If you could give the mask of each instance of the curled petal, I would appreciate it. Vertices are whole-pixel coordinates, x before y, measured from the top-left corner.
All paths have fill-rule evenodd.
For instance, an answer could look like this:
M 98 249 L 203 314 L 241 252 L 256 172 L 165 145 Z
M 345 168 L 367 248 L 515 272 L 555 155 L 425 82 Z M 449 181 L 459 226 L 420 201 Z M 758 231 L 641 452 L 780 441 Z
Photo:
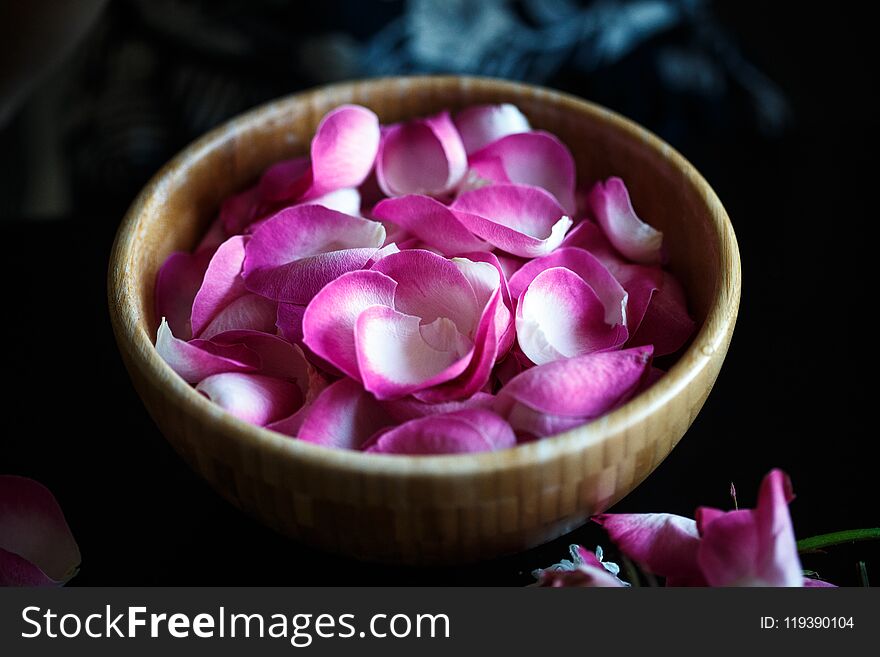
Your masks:
M 508 448 L 516 445 L 516 438 L 510 426 L 502 419 L 490 411 L 479 409 L 468 409 L 440 415 L 433 415 L 409 421 L 380 435 L 367 451 L 375 453 L 425 455 L 436 454 L 473 453 Z
M 219 345 L 210 341 L 197 339 L 187 342 L 174 336 L 167 322 L 163 318 L 157 333 L 156 348 L 159 354 L 177 374 L 189 383 L 194 384 L 211 375 L 226 372 L 246 372 L 258 370 L 261 361 L 259 355 L 244 345 Z
M 542 188 L 552 194 L 567 213 L 572 214 L 576 211 L 575 196 L 575 163 L 570 151 L 560 140 L 548 132 L 536 131 L 508 135 L 492 143 L 470 156 L 469 166 L 478 177 L 496 183 L 518 183 Z
M 260 426 L 274 422 L 291 414 L 303 404 L 303 396 L 298 385 L 290 381 L 258 374 L 235 372 L 227 372 L 209 376 L 198 383 L 195 389 L 231 414 L 247 422 Z
M 467 170 L 467 157 L 461 139 L 447 111 L 431 117 L 391 126 L 384 133 L 376 165 L 377 180 L 382 190 L 387 196 L 399 196 L 409 194 L 442 195 L 456 186 Z
M 611 410 L 630 398 L 639 387 L 650 366 L 652 352 L 650 346 L 616 351 L 600 352 L 552 362 L 527 369 L 509 381 L 499 392 L 496 398 L 495 410 L 509 421 L 515 430 L 539 436 L 551 435 L 585 423 Z
M 660 264 L 662 257 L 663 234 L 641 220 L 634 211 L 628 191 L 620 178 L 613 177 L 604 182 L 598 182 L 591 191 L 589 197 L 590 208 L 609 240 L 619 252 L 632 261 L 641 264 Z
M 351 379 L 343 378 L 330 385 L 320 393 L 312 405 L 297 435 L 301 440 L 330 447 L 358 450 L 378 431 L 390 425 L 392 421 L 379 403 L 357 382 Z
M 553 267 L 538 274 L 522 294 L 517 305 L 516 326 L 518 343 L 524 354 L 535 364 L 540 365 L 564 358 L 569 358 L 616 347 L 624 343 L 627 338 L 626 328 L 623 324 L 611 325 L 606 322 L 606 308 L 591 286 L 573 271 L 563 267 Z M 621 302 L 618 298 L 617 307 L 619 312 Z
M 477 297 L 478 305 L 485 308 L 491 301 L 492 295 L 499 289 L 501 297 L 500 303 L 495 305 L 495 327 L 494 332 L 498 342 L 497 355 L 499 359 L 506 354 L 512 345 L 515 337 L 515 328 L 513 320 L 513 302 L 500 260 L 495 254 L 484 252 L 472 252 L 451 260 L 468 279 Z
M 688 313 L 684 291 L 675 277 L 670 273 L 654 268 L 654 272 L 645 277 L 623 282 L 635 290 L 640 284 L 639 299 L 644 299 L 647 295 L 650 300 L 630 344 L 632 345 L 653 344 L 657 356 L 676 352 L 686 343 L 695 330 L 695 323 Z M 649 286 L 657 285 L 658 278 L 662 281 L 651 295 L 646 294 Z
M 227 240 L 217 248 L 209 263 L 202 282 L 192 304 L 192 331 L 194 336 L 198 337 L 215 316 L 233 301 L 247 293 L 241 274 L 245 253 L 246 238 L 242 236 L 234 236 Z
M 345 274 L 324 287 L 310 302 L 304 313 L 302 323 L 304 344 L 317 355 L 329 362 L 350 377 L 360 380 L 357 352 L 355 345 L 355 325 L 361 313 L 372 306 L 393 306 L 397 282 L 378 271 L 366 270 Z
M 317 198 L 335 190 L 360 186 L 364 182 L 373 167 L 379 146 L 380 132 L 378 117 L 370 109 L 355 105 L 343 105 L 327 113 L 319 124 L 311 144 L 312 188 L 305 194 L 305 198 Z
M 487 249 L 486 243 L 475 236 L 459 222 L 456 216 L 447 206 L 428 196 L 409 195 L 383 200 L 371 211 L 374 218 L 386 221 L 390 221 L 424 243 L 438 249 L 446 255 Z
M 0 586 L 55 586 L 63 584 L 76 574 L 81 558 L 79 549 L 56 498 L 45 486 L 31 479 L 9 475 L 0 475 Z
M 183 339 L 189 340 L 192 336 L 191 317 L 194 299 L 201 285 L 207 268 L 212 256 L 211 251 L 203 251 L 193 254 L 178 252 L 170 254 L 161 267 L 157 276 L 155 295 L 156 313 L 158 317 L 165 317 L 172 330 Z
M 597 516 L 593 519 L 605 528 L 611 539 L 624 554 L 650 572 L 667 578 L 667 585 L 700 586 L 705 584 L 697 563 L 697 557 L 700 541 L 695 521 L 678 515 L 653 513 L 649 514 L 605 514 Z
M 285 209 L 261 225 L 247 244 L 244 271 L 245 284 L 249 290 L 272 299 L 289 303 L 305 304 L 325 285 L 344 273 L 361 268 L 384 242 L 385 234 L 384 227 L 379 223 L 343 214 L 318 205 L 306 204 Z
M 559 246 L 572 222 L 552 195 L 542 189 L 525 185 L 499 184 L 476 189 L 460 195 L 451 206 L 460 222 L 472 232 L 498 248 L 514 255 L 530 258 L 545 255 Z
M 515 105 L 504 103 L 505 104 L 471 106 L 457 113 L 454 120 L 467 154 L 472 154 L 487 145 L 511 134 L 527 132 L 531 129 L 527 119 Z
M 386 306 L 374 306 L 363 311 L 356 320 L 355 331 L 358 365 L 364 387 L 380 399 L 389 399 L 403 396 L 450 380 L 459 375 L 467 366 L 473 351 L 471 341 L 461 334 L 451 320 L 440 316 L 429 324 L 421 324 L 420 318 L 405 314 Z

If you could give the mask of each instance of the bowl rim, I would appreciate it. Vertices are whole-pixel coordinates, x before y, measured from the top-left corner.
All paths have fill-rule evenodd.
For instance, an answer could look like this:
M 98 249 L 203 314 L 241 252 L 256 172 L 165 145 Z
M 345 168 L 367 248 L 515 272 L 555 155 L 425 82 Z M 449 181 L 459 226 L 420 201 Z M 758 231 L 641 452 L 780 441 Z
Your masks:
M 111 319 L 120 350 L 130 353 L 133 366 L 154 383 L 167 387 L 167 393 L 178 404 L 187 405 L 204 428 L 222 432 L 244 446 L 271 450 L 276 456 L 353 473 L 389 475 L 400 477 L 465 477 L 529 466 L 580 452 L 626 430 L 658 410 L 683 391 L 709 365 L 716 350 L 725 348 L 736 320 L 740 296 L 741 263 L 735 233 L 725 209 L 712 188 L 692 164 L 670 145 L 638 124 L 605 107 L 570 94 L 530 84 L 479 76 L 419 75 L 354 80 L 319 86 L 263 103 L 224 122 L 187 145 L 153 176 L 131 204 L 117 231 L 109 260 L 108 295 Z M 410 84 L 429 83 L 436 87 L 466 88 L 471 82 L 501 93 L 527 89 L 556 104 L 576 109 L 661 153 L 712 206 L 713 239 L 726 247 L 719 250 L 722 264 L 727 260 L 729 276 L 719 275 L 702 326 L 673 366 L 657 382 L 610 413 L 556 435 L 497 451 L 450 455 L 397 455 L 375 454 L 324 447 L 286 436 L 234 417 L 195 391 L 160 357 L 139 310 L 140 302 L 134 286 L 130 284 L 132 258 L 141 229 L 141 218 L 160 201 L 172 179 L 186 175 L 189 165 L 226 144 L 230 132 L 238 132 L 282 117 L 291 105 L 308 104 L 316 94 L 334 94 L 386 84 L 390 81 Z

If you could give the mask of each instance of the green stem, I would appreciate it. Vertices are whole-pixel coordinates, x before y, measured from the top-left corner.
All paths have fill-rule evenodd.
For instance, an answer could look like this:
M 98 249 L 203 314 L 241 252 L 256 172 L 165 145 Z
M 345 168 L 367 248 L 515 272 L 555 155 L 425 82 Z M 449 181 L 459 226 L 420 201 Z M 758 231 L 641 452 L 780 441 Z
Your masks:
M 859 561 L 858 565 L 860 580 L 862 587 L 868 587 L 870 586 L 868 578 L 867 570 L 865 561 Z
M 813 552 L 825 548 L 837 545 L 859 541 L 874 540 L 880 539 L 880 528 L 865 528 L 861 529 L 847 530 L 814 536 L 803 539 L 797 542 L 798 551 L 802 553 L 807 552 Z

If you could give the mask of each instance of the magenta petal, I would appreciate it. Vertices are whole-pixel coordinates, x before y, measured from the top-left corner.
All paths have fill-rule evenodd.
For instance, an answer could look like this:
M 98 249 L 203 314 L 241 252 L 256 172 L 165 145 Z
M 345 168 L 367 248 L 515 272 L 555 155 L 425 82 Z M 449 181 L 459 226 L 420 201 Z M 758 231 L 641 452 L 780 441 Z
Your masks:
M 369 307 L 378 306 L 393 307 L 397 282 L 378 271 L 366 270 L 345 274 L 324 287 L 311 301 L 305 311 L 302 322 L 303 340 L 307 347 L 320 357 L 326 360 L 350 377 L 360 380 L 355 342 L 355 325 L 360 314 Z
M 467 167 L 467 157 L 460 137 L 447 111 L 431 117 L 390 126 L 384 134 L 376 165 L 377 180 L 382 190 L 387 196 L 400 196 L 409 194 L 440 195 L 452 189 L 463 177 Z
M 207 340 L 195 340 L 188 342 L 175 338 L 164 317 L 157 332 L 156 347 L 159 354 L 177 374 L 189 383 L 194 384 L 209 376 L 224 372 L 244 372 L 256 370 L 260 364 L 259 356 L 244 345 L 217 345 Z
M 592 211 L 609 240 L 619 252 L 634 262 L 641 264 L 660 264 L 662 256 L 663 234 L 644 222 L 635 214 L 628 191 L 620 178 L 612 177 L 603 183 L 597 182 L 589 196 L 589 203 Z
M 202 331 L 198 337 L 206 340 L 210 340 L 220 333 L 236 330 L 249 330 L 263 332 L 274 332 L 276 317 L 276 303 L 264 297 L 250 293 L 246 293 L 242 296 L 237 298 L 220 311 Z
M 198 383 L 195 389 L 233 415 L 247 422 L 260 426 L 276 421 L 289 415 L 302 405 L 303 399 L 300 387 L 294 382 L 263 375 L 237 372 L 228 372 L 209 376 Z
M 0 475 L 0 586 L 53 586 L 63 584 L 76 574 L 81 558 L 79 549 L 57 500 L 45 486 L 31 479 L 10 475 Z
M 471 106 L 457 113 L 454 120 L 468 156 L 489 144 L 508 135 L 530 131 L 529 122 L 516 106 L 504 102 L 504 104 Z
M 536 131 L 508 135 L 492 143 L 470 156 L 469 166 L 478 177 L 496 183 L 518 183 L 542 188 L 552 194 L 568 214 L 576 212 L 575 195 L 575 163 L 569 149 L 553 135 L 542 131 Z
M 684 290 L 672 274 L 661 270 L 656 271 L 662 281 L 660 288 L 649 297 L 650 301 L 629 345 L 653 344 L 657 356 L 676 352 L 686 343 L 695 330 L 695 323 L 688 313 Z M 638 299 L 643 299 L 649 285 L 656 285 L 656 274 L 651 281 L 642 277 Z M 633 290 L 640 281 L 624 281 L 625 286 L 630 285 Z
M 300 344 L 303 340 L 303 317 L 307 306 L 294 304 L 278 303 L 276 319 L 276 327 L 284 338 L 288 341 L 294 344 Z
M 251 330 L 232 330 L 216 335 L 211 341 L 218 345 L 244 345 L 259 356 L 260 362 L 257 373 L 268 376 L 293 381 L 300 385 L 304 398 L 307 393 L 308 387 L 315 371 L 305 357 L 301 349 L 282 338 L 268 333 Z
M 203 281 L 194 299 L 192 306 L 192 332 L 195 337 L 199 337 L 203 330 L 220 311 L 236 299 L 247 293 L 241 274 L 245 253 L 246 237 L 235 236 L 230 238 L 218 247 L 211 259 L 205 272 Z
M 467 366 L 474 351 L 469 339 L 462 335 L 450 319 L 440 316 L 433 322 L 423 325 L 419 317 L 405 314 L 386 306 L 374 306 L 363 311 L 356 320 L 355 335 L 359 371 L 365 388 L 381 400 L 399 397 L 448 381 L 459 375 Z
M 583 219 L 573 226 L 564 239 L 560 247 L 571 247 L 578 248 L 588 251 L 602 262 L 613 274 L 617 275 L 617 266 L 627 263 L 610 243 L 599 225 L 587 219 Z
M 257 194 L 262 201 L 270 204 L 299 198 L 312 186 L 312 173 L 309 158 L 299 157 L 272 164 L 263 174 L 257 187 Z M 231 217 L 240 215 L 246 200 L 242 198 L 240 207 L 230 208 L 228 212 L 230 219 L 230 227 L 234 227 L 237 222 Z
M 307 416 L 297 435 L 301 440 L 330 447 L 358 450 L 378 431 L 393 423 L 379 403 L 354 380 L 345 378 L 328 386 L 317 398 L 311 406 Z
M 272 299 L 289 303 L 305 304 L 326 284 L 346 272 L 360 269 L 383 243 L 385 238 L 384 227 L 379 223 L 343 214 L 318 205 L 306 204 L 285 209 L 261 225 L 254 233 L 247 245 L 244 266 L 245 284 L 249 290 Z
M 436 248 L 446 255 L 487 249 L 486 243 L 475 236 L 459 222 L 455 215 L 448 207 L 431 197 L 415 195 L 409 195 L 385 200 L 376 205 L 372 212 L 374 218 L 392 222 L 426 244 Z
M 836 585 L 826 581 L 813 578 L 803 577 L 803 587 L 810 588 L 836 588 Z
M 572 222 L 551 194 L 540 188 L 513 184 L 500 184 L 480 188 L 461 194 L 451 206 L 460 222 L 472 232 L 497 247 L 514 255 L 530 258 L 545 255 L 559 246 Z
M 654 513 L 650 514 L 604 514 L 593 518 L 608 531 L 610 538 L 625 555 L 652 573 L 666 577 L 668 586 L 670 580 L 681 586 L 701 586 L 706 584 L 697 565 L 697 557 L 700 541 L 694 520 L 671 514 Z
M 489 393 L 477 392 L 470 397 L 460 400 L 435 403 L 424 402 L 413 397 L 409 397 L 393 400 L 384 401 L 382 405 L 394 421 L 403 423 L 410 420 L 431 415 L 446 414 L 462 410 L 473 409 L 491 410 L 495 397 Z
M 170 254 L 161 267 L 157 276 L 155 292 L 155 304 L 157 316 L 166 318 L 172 330 L 183 339 L 189 340 L 192 336 L 191 317 L 194 299 L 201 285 L 207 268 L 212 256 L 211 252 L 204 251 L 194 254 L 178 252 Z
M 423 455 L 438 454 L 473 453 L 508 448 L 516 445 L 516 438 L 510 426 L 502 419 L 490 411 L 478 409 L 458 411 L 442 415 L 433 415 L 412 420 L 382 434 L 378 439 L 367 451 L 374 453 Z
M 591 287 L 601 301 L 605 309 L 605 322 L 611 325 L 626 324 L 627 292 L 621 284 L 599 259 L 583 249 L 563 247 L 546 256 L 532 260 L 524 264 L 510 279 L 509 283 L 511 296 L 518 299 L 538 274 L 553 267 L 563 267 L 575 273 Z
M 370 109 L 356 105 L 343 105 L 327 113 L 319 124 L 311 144 L 312 185 L 305 198 L 315 198 L 342 188 L 356 187 L 363 183 L 373 167 L 380 142 L 380 131 L 378 118 Z
M 775 586 L 799 586 L 802 573 L 788 505 L 794 497 L 789 477 L 782 470 L 774 469 L 762 481 L 755 515 L 761 543 L 761 558 L 759 569 L 761 577 Z
M 611 325 L 606 322 L 606 308 L 593 289 L 577 274 L 565 267 L 553 267 L 538 274 L 522 294 L 517 304 L 516 325 L 518 343 L 524 354 L 535 364 L 540 365 L 564 358 L 574 357 L 620 346 L 627 338 L 626 328 L 623 324 Z M 617 298 L 616 307 L 619 315 L 622 300 Z
M 500 289 L 501 298 L 495 307 L 495 323 L 494 336 L 498 343 L 497 357 L 501 358 L 508 352 L 515 338 L 515 331 L 513 307 L 514 305 L 500 259 L 492 253 L 479 251 L 465 254 L 452 260 L 463 274 L 467 277 L 477 297 L 478 304 L 485 309 L 490 303 L 495 292 Z
M 305 202 L 306 204 L 320 205 L 326 208 L 352 216 L 359 216 L 361 207 L 361 198 L 360 194 L 356 188 L 341 188 L 328 193 Z
M 623 350 L 600 352 L 553 362 L 527 369 L 509 381 L 499 392 L 496 398 L 495 410 L 509 421 L 515 430 L 533 434 L 537 436 L 551 435 L 585 423 L 611 410 L 627 400 L 637 390 L 650 367 L 652 352 L 650 346 Z
M 235 195 L 228 197 L 221 206 L 219 217 L 221 223 L 227 235 L 236 235 L 242 233 L 257 217 L 257 210 L 260 198 L 260 194 L 258 186 L 253 186 Z

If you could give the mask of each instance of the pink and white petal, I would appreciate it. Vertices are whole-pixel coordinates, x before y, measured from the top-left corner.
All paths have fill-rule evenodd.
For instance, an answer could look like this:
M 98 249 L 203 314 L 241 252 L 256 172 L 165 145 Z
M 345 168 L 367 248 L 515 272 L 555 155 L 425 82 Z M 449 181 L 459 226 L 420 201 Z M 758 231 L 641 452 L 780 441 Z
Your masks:
M 499 262 L 504 277 L 509 281 L 512 276 L 520 269 L 527 260 L 519 257 L 498 253 L 500 254 L 495 254 Z
M 233 345 L 238 344 L 246 346 L 261 358 L 257 373 L 271 377 L 289 380 L 295 382 L 300 386 L 304 400 L 308 395 L 309 386 L 314 383 L 315 370 L 306 358 L 301 348 L 276 335 L 253 330 L 231 330 L 214 336 L 212 341 L 219 345 Z
M 460 270 L 468 279 L 477 297 L 478 304 L 484 307 L 489 303 L 496 290 L 500 288 L 501 302 L 496 305 L 495 318 L 495 334 L 498 344 L 498 357 L 503 357 L 511 347 L 515 338 L 515 329 L 513 308 L 514 306 L 505 276 L 500 261 L 494 254 L 487 252 L 470 252 L 452 260 Z
M 754 513 L 759 535 L 760 547 L 758 569 L 761 578 L 772 586 L 802 586 L 802 571 L 788 505 L 794 497 L 789 477 L 782 470 L 774 469 L 763 479 L 759 492 L 758 503 Z
M 315 205 L 320 205 L 329 209 L 348 215 L 358 217 L 360 216 L 361 202 L 361 197 L 357 188 L 353 187 L 346 187 L 329 192 L 323 195 L 307 201 L 304 203 Z
M 626 324 L 626 314 L 628 299 L 627 292 L 618 280 L 602 263 L 599 259 L 583 249 L 562 246 L 550 254 L 527 262 L 511 277 L 509 285 L 512 297 L 518 299 L 538 274 L 550 268 L 563 267 L 577 274 L 596 294 L 605 309 L 605 322 L 610 325 Z
M 264 297 L 247 292 L 242 296 L 237 298 L 221 310 L 202 331 L 198 337 L 207 340 L 211 340 L 217 335 L 228 331 L 239 330 L 249 330 L 267 333 L 275 333 L 276 312 L 276 303 Z
M 298 157 L 274 163 L 264 172 L 257 186 L 257 196 L 263 204 L 272 204 L 297 199 L 303 196 L 312 186 L 312 170 L 309 158 L 303 157 Z M 236 227 L 248 215 L 241 212 L 241 208 L 230 208 L 229 214 L 230 218 L 229 228 Z M 246 199 L 242 199 L 239 203 L 244 207 Z M 232 217 L 240 217 L 244 214 L 242 218 L 237 220 Z
M 357 187 L 363 183 L 372 169 L 376 158 L 380 140 L 380 130 L 378 118 L 370 109 L 356 105 L 343 105 L 327 113 L 319 124 L 311 144 L 312 185 L 304 198 L 316 198 L 342 188 Z
M 460 195 L 451 206 L 460 222 L 472 232 L 494 246 L 514 255 L 530 258 L 545 255 L 559 246 L 572 222 L 552 195 L 542 189 L 525 185 L 501 184 L 478 188 Z
M 613 177 L 603 182 L 597 182 L 589 196 L 589 201 L 592 212 L 609 240 L 619 252 L 632 261 L 639 264 L 660 264 L 662 260 L 663 233 L 644 222 L 636 215 L 624 182 L 619 178 Z
M 446 318 L 439 318 L 424 331 L 419 317 L 405 314 L 386 306 L 377 305 L 363 311 L 356 320 L 355 333 L 359 371 L 365 388 L 381 400 L 397 398 L 451 380 L 463 372 L 471 358 L 474 349 L 469 340 L 460 334 L 452 321 Z
M 247 293 L 241 273 L 245 255 L 245 245 L 248 238 L 237 235 L 230 238 L 220 245 L 212 257 L 205 273 L 203 281 L 194 299 L 192 306 L 192 331 L 194 337 L 199 337 L 207 325 L 227 306 L 236 299 Z
M 364 266 L 363 269 L 370 269 L 380 260 L 390 255 L 399 253 L 401 250 L 397 244 L 392 242 L 393 243 L 388 243 L 384 246 L 376 250 Z
M 516 317 L 516 328 L 518 344 L 525 355 L 538 366 L 560 359 L 569 358 L 617 347 L 624 343 L 628 336 L 624 325 L 612 326 L 605 322 L 606 309 L 594 290 L 578 275 L 565 267 L 553 267 L 538 274 L 522 294 L 517 304 Z
M 497 394 L 495 408 L 496 412 L 509 419 L 515 430 L 529 431 L 538 435 L 549 435 L 530 430 L 529 426 L 544 427 L 544 431 L 556 429 L 553 433 L 582 424 L 611 410 L 630 398 L 640 386 L 650 367 L 652 352 L 650 346 L 623 350 L 602 352 L 556 361 L 527 369 L 509 381 Z
M 417 418 L 433 415 L 446 414 L 462 410 L 473 409 L 491 410 L 494 400 L 494 395 L 482 392 L 477 392 L 470 397 L 460 400 L 435 403 L 425 402 L 413 397 L 405 397 L 400 399 L 384 401 L 382 405 L 394 421 L 402 423 Z
M 383 273 L 397 282 L 393 307 L 402 313 L 419 317 L 425 323 L 430 323 L 441 317 L 452 319 L 461 334 L 471 337 L 479 321 L 483 309 L 480 305 L 468 279 L 452 261 L 444 257 L 425 250 L 411 249 L 387 256 L 373 265 L 372 270 Z
M 673 353 L 679 350 L 694 333 L 695 323 L 688 313 L 684 290 L 672 274 L 662 271 L 662 287 L 652 295 L 642 320 L 631 341 L 631 345 L 653 344 L 657 356 Z
M 837 588 L 837 586 L 829 582 L 822 580 L 813 578 L 803 577 L 803 587 L 810 588 Z
M 172 369 L 188 383 L 194 384 L 211 375 L 226 372 L 244 372 L 255 371 L 260 365 L 260 359 L 257 354 L 244 345 L 218 345 L 210 341 L 197 339 L 189 342 L 175 338 L 164 317 L 157 332 L 156 347 L 159 354 Z
M 214 374 L 202 380 L 196 386 L 196 390 L 237 418 L 259 426 L 264 426 L 288 416 L 302 406 L 303 398 L 300 388 L 297 384 L 290 381 L 260 374 L 233 372 Z
M 617 267 L 627 263 L 608 240 L 599 225 L 588 219 L 583 219 L 575 224 L 566 236 L 561 245 L 563 248 L 568 247 L 579 248 L 589 252 L 600 260 L 613 273 L 617 277 Z
M 459 222 L 456 216 L 447 206 L 428 196 L 414 195 L 407 195 L 382 201 L 376 205 L 372 212 L 374 218 L 393 223 L 421 241 L 438 249 L 446 255 L 487 249 L 488 245 L 482 240 L 475 236 Z
M 255 185 L 239 193 L 229 197 L 222 203 L 219 214 L 219 218 L 226 235 L 236 235 L 242 233 L 257 217 L 257 211 L 260 201 L 259 187 Z
M 11 475 L 0 475 L 0 586 L 55 586 L 63 584 L 76 574 L 81 560 L 80 551 L 56 498 L 45 486 L 29 478 Z
M 409 194 L 442 195 L 459 183 L 467 168 L 467 157 L 459 136 L 447 111 L 429 118 L 390 126 L 384 134 L 376 163 L 377 180 L 382 191 L 388 196 L 400 196 Z
M 246 245 L 244 271 L 245 280 L 261 270 L 269 270 L 308 257 L 332 251 L 361 248 L 380 248 L 385 241 L 385 229 L 380 223 L 348 215 L 319 205 L 303 204 L 283 209 L 258 227 Z
M 469 155 L 492 143 L 508 135 L 517 133 L 528 132 L 531 128 L 528 120 L 517 107 L 511 104 L 505 104 L 471 106 L 457 113 L 454 120 L 466 152 Z
M 621 552 L 650 572 L 673 580 L 681 586 L 702 586 L 706 584 L 698 566 L 697 558 L 700 542 L 695 521 L 674 514 L 651 513 L 647 514 L 603 514 L 593 518 L 598 524 L 602 525 Z
M 772 582 L 763 579 L 758 566 L 761 555 L 761 544 L 757 525 L 753 510 L 737 510 L 718 515 L 704 525 L 698 553 L 698 561 L 701 570 L 710 586 L 722 587 L 733 586 L 775 586 Z M 797 587 L 802 585 L 802 571 L 798 569 Z
M 613 270 L 615 275 L 627 293 L 627 325 L 630 336 L 634 336 L 641 325 L 653 299 L 659 290 L 663 287 L 664 273 L 659 267 L 651 266 L 624 264 L 620 264 Z M 655 344 L 655 354 L 660 354 Z
M 191 317 L 194 299 L 201 285 L 212 255 L 209 250 L 193 254 L 178 252 L 170 254 L 161 267 L 157 276 L 155 292 L 155 306 L 157 317 L 165 317 L 173 331 L 183 339 L 189 340 L 192 336 Z
M 376 399 L 362 388 L 359 383 L 349 378 L 342 378 L 324 389 L 311 406 L 307 416 L 301 426 L 297 435 L 301 440 L 334 448 L 358 450 L 378 431 L 394 423 Z
M 497 183 L 513 183 L 529 185 L 542 188 L 552 194 L 567 213 L 572 214 L 577 210 L 574 193 L 576 180 L 574 159 L 570 151 L 558 138 L 547 132 L 535 131 L 508 135 L 488 145 L 470 157 L 469 166 L 479 177 Z M 499 170 L 503 172 L 503 177 L 499 177 Z
M 478 409 L 470 409 L 439 415 L 433 415 L 411 420 L 380 435 L 374 444 L 366 450 L 371 453 L 422 455 L 474 453 L 508 448 L 516 445 L 516 438 L 510 426 L 502 419 L 490 411 Z
M 372 306 L 393 306 L 397 283 L 383 273 L 372 270 L 363 270 L 345 274 L 327 285 L 312 299 L 304 312 L 302 326 L 304 343 L 313 352 L 350 377 L 361 380 L 355 343 L 355 325 L 360 314 Z

